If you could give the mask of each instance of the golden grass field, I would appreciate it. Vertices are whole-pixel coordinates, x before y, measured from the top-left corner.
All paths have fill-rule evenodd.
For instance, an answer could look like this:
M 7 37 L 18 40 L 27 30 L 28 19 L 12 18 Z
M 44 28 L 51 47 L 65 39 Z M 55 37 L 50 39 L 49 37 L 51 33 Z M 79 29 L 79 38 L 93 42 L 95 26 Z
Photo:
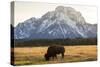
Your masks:
M 58 59 L 56 59 L 52 60 L 52 59 L 49 61 L 45 61 L 44 56 L 45 52 L 46 54 L 47 48 L 48 47 L 18 47 L 14 48 L 14 57 L 15 61 L 11 61 L 14 62 L 15 65 L 19 65 L 30 64 L 44 64 L 59 63 L 72 62 L 76 62 L 89 61 L 93 61 L 97 60 L 97 49 L 96 45 L 89 45 L 87 46 L 64 46 L 65 48 L 65 55 L 64 59 L 61 59 L 61 55 L 58 55 Z

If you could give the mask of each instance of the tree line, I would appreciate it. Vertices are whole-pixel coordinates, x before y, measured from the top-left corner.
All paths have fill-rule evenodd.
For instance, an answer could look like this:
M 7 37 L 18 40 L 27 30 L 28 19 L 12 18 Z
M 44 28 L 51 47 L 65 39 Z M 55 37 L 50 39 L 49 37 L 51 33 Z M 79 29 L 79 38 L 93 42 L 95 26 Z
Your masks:
M 71 45 L 75 46 L 73 45 L 97 45 L 97 38 L 68 38 L 64 39 L 31 39 L 33 40 L 22 39 L 14 40 L 13 44 L 12 42 L 13 47 L 26 47 L 39 46 L 44 46 L 57 45 L 70 46 Z

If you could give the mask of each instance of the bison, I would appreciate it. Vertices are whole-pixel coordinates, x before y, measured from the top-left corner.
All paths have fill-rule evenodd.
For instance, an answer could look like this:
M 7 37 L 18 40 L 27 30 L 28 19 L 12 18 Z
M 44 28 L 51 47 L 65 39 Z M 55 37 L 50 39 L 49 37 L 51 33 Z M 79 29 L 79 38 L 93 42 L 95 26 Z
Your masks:
M 46 61 L 50 60 L 51 56 L 53 60 L 55 57 L 57 60 L 57 54 L 61 54 L 63 59 L 64 57 L 65 48 L 62 46 L 49 46 L 47 52 L 44 56 Z

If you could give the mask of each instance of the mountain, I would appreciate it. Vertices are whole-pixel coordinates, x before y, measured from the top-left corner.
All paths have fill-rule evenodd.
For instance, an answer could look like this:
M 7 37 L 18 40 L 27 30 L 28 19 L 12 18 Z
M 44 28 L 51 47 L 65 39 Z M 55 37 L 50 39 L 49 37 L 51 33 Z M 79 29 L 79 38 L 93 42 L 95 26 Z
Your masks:
M 40 18 L 37 18 L 33 17 L 23 22 L 18 24 L 14 29 L 14 35 L 15 39 L 37 39 L 41 38 L 45 39 L 49 39 L 64 38 L 85 38 L 96 37 L 97 35 L 97 24 L 90 24 L 86 22 L 84 18 L 80 12 L 75 10 L 74 8 L 70 7 L 58 6 L 54 11 L 50 11 L 45 14 Z

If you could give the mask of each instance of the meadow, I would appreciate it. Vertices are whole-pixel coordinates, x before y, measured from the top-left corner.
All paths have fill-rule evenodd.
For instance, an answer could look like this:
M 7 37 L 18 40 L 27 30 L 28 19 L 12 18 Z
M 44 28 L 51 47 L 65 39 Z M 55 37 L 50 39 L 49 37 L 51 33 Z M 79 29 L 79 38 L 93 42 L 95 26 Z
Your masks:
M 37 46 L 29 47 L 13 47 L 10 49 L 14 50 L 10 52 L 14 53 L 13 58 L 13 60 L 11 62 L 15 65 L 21 65 L 36 64 L 47 64 L 62 63 L 76 62 L 91 61 L 96 61 L 97 59 L 97 46 L 95 45 L 77 45 L 75 46 L 64 46 L 65 50 L 65 56 L 63 60 L 61 57 L 61 55 L 58 55 L 58 59 L 53 59 L 55 60 L 51 59 L 49 60 L 51 61 L 45 61 L 44 56 L 45 52 L 46 53 L 48 46 L 43 46 L 41 47 L 39 46 L 35 47 Z

